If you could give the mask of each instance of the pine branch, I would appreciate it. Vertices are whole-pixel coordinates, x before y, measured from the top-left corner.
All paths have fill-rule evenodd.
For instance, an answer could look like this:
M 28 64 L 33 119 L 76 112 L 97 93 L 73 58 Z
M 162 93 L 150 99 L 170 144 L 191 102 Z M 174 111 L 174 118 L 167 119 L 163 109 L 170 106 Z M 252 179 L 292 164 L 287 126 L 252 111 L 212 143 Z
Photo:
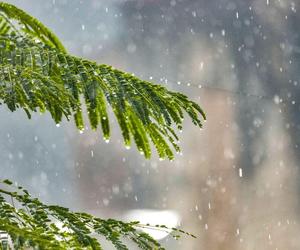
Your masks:
M 81 107 L 81 96 L 84 97 L 91 127 L 95 130 L 101 124 L 104 139 L 108 140 L 110 136 L 109 119 L 106 109 L 106 100 L 111 107 L 119 123 L 126 147 L 130 145 L 133 138 L 138 148 L 148 159 L 151 155 L 150 139 L 155 146 L 161 158 L 173 159 L 173 153 L 168 143 L 172 144 L 176 152 L 180 150 L 176 143 L 178 139 L 172 127 L 175 123 L 178 129 L 182 129 L 183 110 L 189 115 L 195 125 L 202 127 L 199 115 L 205 119 L 205 115 L 201 108 L 182 94 L 169 91 L 165 88 L 137 78 L 132 75 L 103 64 L 102 65 L 64 53 L 41 42 L 14 35 L 2 35 L 0 39 L 0 63 L 4 72 L 2 86 L 2 92 L 8 93 L 6 99 L 2 97 L 4 101 L 13 112 L 18 107 L 23 108 L 28 114 L 38 108 L 42 111 L 49 110 L 56 123 L 60 122 L 63 115 L 69 119 L 70 115 L 74 115 L 76 126 L 80 129 L 84 128 Z M 61 95 L 56 91 L 59 98 L 55 100 L 48 98 L 54 86 L 61 89 Z M 31 82 L 30 95 L 24 95 L 25 91 L 24 86 L 29 86 Z M 44 100 L 40 95 L 39 91 L 42 87 L 45 92 Z M 35 101 L 36 96 L 40 97 L 38 102 Z M 34 88 L 38 85 L 38 89 Z
M 122 240 L 126 239 L 130 240 L 142 249 L 148 250 L 157 249 L 164 249 L 157 241 L 147 234 L 140 230 L 144 228 L 150 228 L 154 230 L 162 230 L 169 233 L 176 239 L 183 234 L 196 237 L 181 230 L 160 225 L 153 226 L 140 224 L 139 222 L 124 222 L 111 219 L 103 219 L 95 217 L 86 213 L 71 212 L 68 208 L 44 204 L 37 199 L 31 197 L 27 190 L 19 186 L 14 186 L 10 180 L 5 180 L 0 183 L 4 188 L 0 188 L 0 229 L 8 233 L 16 249 L 25 249 L 28 247 L 34 247 L 38 249 L 93 249 L 98 250 L 102 249 L 99 240 L 99 236 L 105 237 L 107 241 L 111 242 L 117 250 L 126 250 L 128 249 Z
M 101 125 L 104 139 L 109 141 L 110 133 L 109 118 L 107 112 L 107 102 L 112 108 L 120 127 L 124 140 L 125 145 L 129 147 L 133 139 L 139 150 L 146 158 L 150 158 L 151 154 L 150 140 L 156 148 L 160 158 L 166 158 L 173 159 L 174 155 L 170 145 L 178 152 L 180 148 L 177 144 L 178 138 L 174 130 L 173 123 L 181 131 L 185 111 L 195 125 L 202 127 L 200 117 L 205 119 L 205 115 L 199 105 L 191 101 L 185 96 L 179 93 L 172 92 L 161 86 L 137 78 L 132 75 L 116 69 L 110 66 L 75 57 L 68 54 L 59 40 L 51 31 L 36 19 L 14 6 L 0 1 L 0 68 L 1 72 L 0 95 L 0 102 L 6 103 L 9 109 L 13 111 L 22 107 L 30 118 L 32 111 L 49 111 L 56 124 L 60 122 L 64 115 L 68 120 L 72 114 L 78 129 L 84 129 L 84 121 L 82 117 L 82 109 L 81 96 L 83 96 L 87 110 L 90 124 L 92 129 L 96 129 Z

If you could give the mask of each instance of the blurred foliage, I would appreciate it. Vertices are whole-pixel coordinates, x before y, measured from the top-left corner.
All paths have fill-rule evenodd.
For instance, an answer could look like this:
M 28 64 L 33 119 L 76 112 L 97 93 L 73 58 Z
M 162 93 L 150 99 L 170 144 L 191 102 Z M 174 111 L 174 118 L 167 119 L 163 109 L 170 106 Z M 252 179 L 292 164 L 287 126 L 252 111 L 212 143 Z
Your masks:
M 107 104 L 110 105 L 119 124 L 126 146 L 130 146 L 132 138 L 139 150 L 148 159 L 151 155 L 151 140 L 156 148 L 160 158 L 174 158 L 170 143 L 176 151 L 180 150 L 177 144 L 178 138 L 173 128 L 181 129 L 185 111 L 196 125 L 201 127 L 201 118 L 205 119 L 205 115 L 199 105 L 188 99 L 185 95 L 169 91 L 162 86 L 138 79 L 131 74 L 120 71 L 110 66 L 89 61 L 68 54 L 58 38 L 46 27 L 37 20 L 14 6 L 0 1 L 0 104 L 5 103 L 12 112 L 21 107 L 30 119 L 32 112 L 42 112 L 49 111 L 54 121 L 59 124 L 64 116 L 68 119 L 73 116 L 78 129 L 84 129 L 84 123 L 82 113 L 82 102 L 85 103 L 91 127 L 95 130 L 101 124 L 104 139 L 108 140 L 110 136 L 109 118 L 107 112 Z M 43 205 L 38 199 L 31 198 L 28 192 L 21 187 L 17 187 L 17 191 L 6 188 L 0 190 L 0 228 L 4 233 L 8 233 L 5 242 L 17 248 L 31 247 L 41 249 L 101 249 L 99 238 L 93 235 L 103 236 L 108 240 L 118 249 L 127 249 L 126 245 L 121 241 L 121 237 L 128 238 L 137 244 L 141 249 L 163 249 L 161 245 L 151 237 L 137 229 L 152 226 L 148 225 L 141 225 L 137 222 L 127 223 L 110 219 L 106 220 L 100 219 L 84 213 L 75 213 L 64 207 Z M 164 226 L 156 226 L 153 228 L 170 231 Z M 6 180 L 1 183 L 11 186 L 12 182 Z M 181 230 L 171 229 L 172 232 L 185 233 Z
M 126 238 L 132 241 L 142 249 L 164 249 L 157 241 L 147 234 L 141 231 L 142 228 L 151 228 L 155 230 L 162 230 L 172 234 L 173 238 L 177 238 L 183 233 L 195 237 L 195 236 L 175 228 L 170 229 L 162 225 L 149 226 L 151 225 L 143 225 L 138 222 L 130 222 L 128 223 L 111 219 L 104 220 L 85 213 L 72 212 L 67 208 L 56 206 L 43 204 L 37 199 L 31 197 L 27 190 L 19 186 L 14 186 L 10 180 L 5 180 L 1 182 L 0 195 L 0 247 L 3 249 L 27 249 L 30 247 L 33 249 L 102 249 L 99 240 L 99 235 L 112 243 L 116 249 L 128 249 L 126 245 L 122 242 L 122 238 Z

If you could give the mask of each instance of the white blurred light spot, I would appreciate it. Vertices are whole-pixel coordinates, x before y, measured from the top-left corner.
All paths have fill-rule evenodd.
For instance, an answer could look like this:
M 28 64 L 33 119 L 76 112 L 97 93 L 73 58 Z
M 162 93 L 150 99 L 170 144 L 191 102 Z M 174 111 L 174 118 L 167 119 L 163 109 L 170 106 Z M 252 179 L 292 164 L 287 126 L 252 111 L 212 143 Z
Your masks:
M 169 210 L 155 210 L 145 209 L 141 209 L 139 210 L 131 210 L 127 213 L 125 214 L 124 219 L 128 221 L 138 221 L 142 224 L 158 225 L 164 225 L 170 228 L 173 228 L 179 225 L 180 219 L 179 215 L 175 211 Z M 147 233 L 155 239 L 160 240 L 164 238 L 170 234 L 171 233 L 166 230 L 160 230 L 160 228 L 155 228 L 155 226 L 152 230 L 152 228 L 140 228 L 146 233 Z
M 4 231 L 0 231 L 0 246 L 5 245 L 9 246 L 8 247 L 7 249 L 14 249 L 13 243 L 11 238 L 9 234 Z

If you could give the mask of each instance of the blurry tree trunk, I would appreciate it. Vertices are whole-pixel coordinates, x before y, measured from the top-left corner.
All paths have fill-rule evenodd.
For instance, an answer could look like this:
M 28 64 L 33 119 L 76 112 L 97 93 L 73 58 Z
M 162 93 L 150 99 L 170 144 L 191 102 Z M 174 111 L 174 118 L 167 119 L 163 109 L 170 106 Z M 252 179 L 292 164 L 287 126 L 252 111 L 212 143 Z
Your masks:
M 189 225 L 183 225 L 184 228 L 188 228 L 197 233 L 199 239 L 195 241 L 188 241 L 184 244 L 185 249 L 196 249 L 229 250 L 238 249 L 239 234 L 237 234 L 238 228 L 238 181 L 238 171 L 235 167 L 235 155 L 232 153 L 235 152 L 234 138 L 232 138 L 233 128 L 230 124 L 232 120 L 232 108 L 228 101 L 230 96 L 221 92 L 208 90 L 201 90 L 201 102 L 209 115 L 208 121 L 205 125 L 204 132 L 194 136 L 192 143 L 188 145 L 183 145 L 187 153 L 184 158 L 191 159 L 191 164 L 185 166 L 182 172 L 183 178 L 188 184 L 182 189 L 178 188 L 178 196 L 172 198 L 183 197 L 182 201 L 177 199 L 173 201 L 173 206 L 177 208 L 183 216 L 183 221 L 189 222 Z M 192 128 L 189 133 L 194 133 Z M 191 221 L 191 216 L 196 219 Z M 209 141 L 209 145 L 203 143 Z M 192 211 L 188 209 L 192 207 Z
M 198 148 L 207 148 L 206 154 L 209 160 L 206 162 L 208 169 L 208 175 L 210 179 L 203 183 L 207 185 L 209 195 L 205 196 L 209 199 L 203 202 L 208 204 L 203 204 L 204 221 L 206 221 L 204 243 L 204 249 L 227 250 L 232 250 L 236 249 L 237 239 L 236 235 L 238 214 L 236 213 L 237 189 L 238 182 L 237 172 L 234 167 L 235 157 L 233 153 L 235 151 L 234 138 L 232 138 L 232 126 L 229 125 L 233 119 L 232 114 L 232 107 L 227 101 L 228 96 L 223 93 L 216 93 L 207 91 L 203 91 L 203 103 L 207 112 L 210 116 L 206 129 L 206 133 L 203 133 L 203 136 L 212 137 L 207 139 L 211 144 L 209 150 L 205 144 Z M 197 164 L 196 168 L 202 168 L 203 166 Z M 195 195 L 199 197 L 199 190 Z M 208 154 L 214 154 L 210 158 Z M 218 139 L 216 135 L 220 136 Z

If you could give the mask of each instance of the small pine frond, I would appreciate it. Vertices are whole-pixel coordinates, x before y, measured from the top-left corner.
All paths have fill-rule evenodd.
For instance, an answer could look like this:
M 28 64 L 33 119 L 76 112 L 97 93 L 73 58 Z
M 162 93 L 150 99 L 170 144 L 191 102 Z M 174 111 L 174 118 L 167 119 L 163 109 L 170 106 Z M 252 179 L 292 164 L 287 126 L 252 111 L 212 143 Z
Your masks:
M 163 250 L 164 248 L 155 239 L 141 230 L 145 228 L 163 231 L 170 233 L 176 240 L 179 234 L 185 234 L 194 237 L 196 237 L 181 230 L 160 225 L 153 226 L 140 224 L 139 222 L 124 222 L 111 219 L 104 219 L 98 218 L 86 213 L 73 212 L 66 208 L 58 206 L 44 204 L 36 198 L 32 198 L 26 189 L 14 185 L 10 180 L 0 181 L 0 231 L 6 232 L 11 239 L 15 249 L 26 249 L 30 247 L 36 249 L 92 249 L 99 250 L 103 249 L 99 242 L 99 236 L 103 236 L 119 250 L 126 250 L 128 249 L 123 240 L 128 239 L 130 240 L 142 249 L 148 250 L 157 249 Z
M 123 72 L 105 64 L 100 64 L 73 56 L 66 53 L 59 41 L 50 31 L 35 19 L 24 12 L 11 5 L 0 2 L 0 72 L 1 70 L 0 102 L 5 102 L 12 112 L 18 108 L 23 108 L 29 116 L 31 111 L 43 111 L 48 110 L 56 123 L 60 122 L 64 115 L 68 119 L 72 115 L 79 130 L 84 129 L 84 122 L 82 116 L 82 96 L 84 100 L 91 128 L 96 130 L 101 125 L 104 140 L 108 140 L 110 136 L 110 128 L 106 102 L 110 105 L 122 132 L 125 145 L 130 146 L 132 139 L 142 154 L 148 159 L 151 155 L 151 140 L 157 150 L 160 158 L 166 158 L 173 159 L 174 155 L 170 145 L 177 151 L 181 150 L 177 144 L 178 138 L 174 130 L 174 125 L 181 130 L 185 112 L 196 126 L 202 127 L 201 118 L 205 120 L 205 114 L 198 104 L 190 100 L 183 94 L 170 91 L 163 87 L 140 79 L 128 73 Z M 19 21 L 19 25 L 13 25 L 9 19 L 15 19 Z

